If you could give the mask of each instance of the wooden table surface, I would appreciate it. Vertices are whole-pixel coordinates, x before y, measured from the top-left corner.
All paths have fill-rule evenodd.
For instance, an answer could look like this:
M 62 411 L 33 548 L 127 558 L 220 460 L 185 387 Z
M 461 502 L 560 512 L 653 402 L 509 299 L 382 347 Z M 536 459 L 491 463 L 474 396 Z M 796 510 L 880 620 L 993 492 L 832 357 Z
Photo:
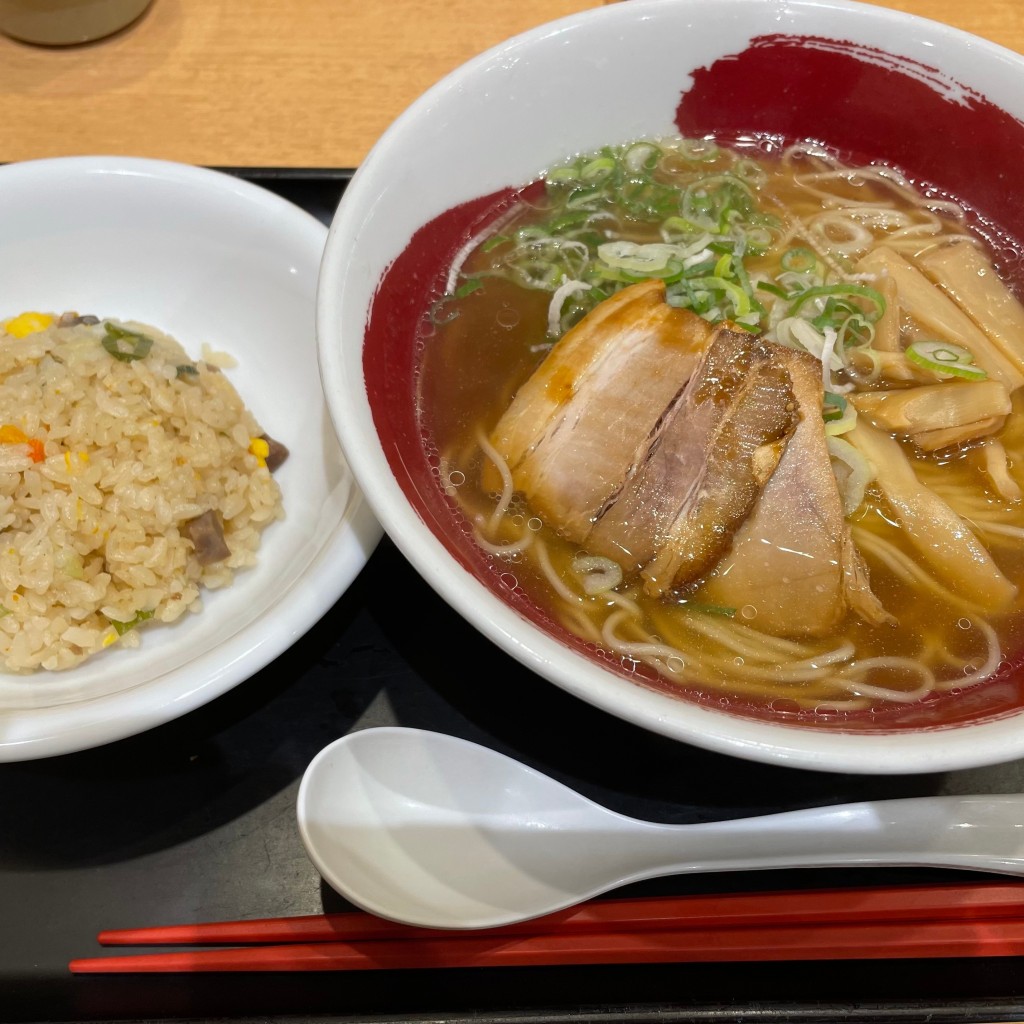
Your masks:
M 155 0 L 140 20 L 117 35 L 92 44 L 68 48 L 42 48 L 0 38 L 0 161 L 89 153 L 148 156 L 216 166 L 354 168 L 390 122 L 425 89 L 470 57 L 518 32 L 600 3 L 584 0 L 324 0 Z M 1024 0 L 888 0 L 882 5 L 930 17 L 1024 53 Z

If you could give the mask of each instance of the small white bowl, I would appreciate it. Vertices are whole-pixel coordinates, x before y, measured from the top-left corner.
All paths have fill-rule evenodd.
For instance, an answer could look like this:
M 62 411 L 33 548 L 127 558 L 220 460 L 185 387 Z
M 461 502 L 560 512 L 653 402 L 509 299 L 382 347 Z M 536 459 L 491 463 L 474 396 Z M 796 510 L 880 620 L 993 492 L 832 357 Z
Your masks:
M 37 758 L 91 747 L 139 732 L 188 712 L 245 680 L 298 640 L 334 603 L 364 565 L 381 533 L 345 462 L 328 416 L 318 374 L 314 332 L 315 286 L 327 230 L 315 218 L 269 191 L 222 173 L 165 162 L 117 157 L 83 157 L 26 162 L 0 167 L 0 317 L 28 310 L 73 311 L 147 322 L 174 336 L 197 358 L 204 343 L 237 359 L 237 367 L 224 371 L 266 431 L 289 446 L 290 456 L 277 473 L 287 517 L 266 528 L 255 568 L 238 573 L 231 587 L 202 594 L 203 610 L 169 625 L 142 630 L 139 649 L 112 648 L 69 671 L 26 675 L 0 673 L 0 762 Z
M 328 239 L 319 292 L 318 340 L 327 400 L 352 468 L 385 528 L 416 568 L 463 616 L 524 665 L 587 702 L 655 732 L 724 753 L 805 768 L 862 773 L 928 772 L 994 763 L 1024 756 L 1024 712 L 1019 695 L 995 712 L 991 708 L 959 723 L 921 715 L 893 730 L 808 727 L 744 717 L 636 685 L 562 642 L 525 609 L 513 607 L 465 554 L 471 540 L 449 527 L 441 493 L 419 444 L 415 418 L 411 316 L 427 307 L 427 290 L 458 250 L 450 225 L 460 222 L 466 240 L 491 197 L 538 179 L 545 169 L 574 154 L 643 137 L 746 132 L 819 140 L 832 147 L 889 160 L 1013 223 L 1016 237 L 1024 237 L 1024 207 L 1004 200 L 1019 175 L 1019 154 L 1024 148 L 1024 58 L 945 26 L 881 8 L 838 0 L 633 0 L 573 16 L 517 37 L 457 69 L 409 108 L 384 135 L 348 187 Z M 403 268 L 405 291 L 379 291 L 393 265 Z M 464 671 L 486 674 L 486 665 L 466 665 Z

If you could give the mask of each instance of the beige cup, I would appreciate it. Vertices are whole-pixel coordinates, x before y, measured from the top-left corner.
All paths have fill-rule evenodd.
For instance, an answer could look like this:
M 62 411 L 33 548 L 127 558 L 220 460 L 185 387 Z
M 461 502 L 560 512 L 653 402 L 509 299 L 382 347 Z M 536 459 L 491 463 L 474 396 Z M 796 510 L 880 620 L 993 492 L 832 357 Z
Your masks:
M 139 17 L 152 0 L 0 0 L 0 32 L 19 40 L 38 44 L 60 46 L 88 42 L 111 34 L 126 26 Z

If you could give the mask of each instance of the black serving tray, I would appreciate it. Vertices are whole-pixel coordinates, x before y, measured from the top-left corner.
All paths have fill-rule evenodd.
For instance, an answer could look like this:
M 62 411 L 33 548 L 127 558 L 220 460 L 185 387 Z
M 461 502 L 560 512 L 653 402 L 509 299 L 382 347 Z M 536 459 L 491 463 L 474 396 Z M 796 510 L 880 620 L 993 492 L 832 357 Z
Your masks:
M 534 1022 L 1005 1021 L 1024 1018 L 1024 971 L 1014 958 L 448 970 L 319 974 L 70 976 L 67 961 L 100 952 L 94 937 L 103 928 L 314 913 L 347 909 L 307 860 L 295 828 L 294 803 L 301 774 L 318 749 L 352 729 L 395 723 L 450 732 L 511 753 L 616 810 L 653 820 L 692 822 L 851 800 L 933 794 L 1024 791 L 1024 762 L 942 775 L 871 777 L 818 773 L 755 764 L 712 754 L 649 734 L 580 702 L 540 679 L 492 646 L 441 601 L 385 538 L 347 594 L 294 647 L 238 688 L 179 720 L 96 750 L 38 761 L 0 765 L 0 1022 L 170 1020 L 357 1022 L 428 1021 Z M 798 871 L 677 878 L 631 887 L 632 894 L 717 892 L 949 880 L 948 873 L 910 870 Z M 287 197 L 328 223 L 351 172 L 227 169 Z

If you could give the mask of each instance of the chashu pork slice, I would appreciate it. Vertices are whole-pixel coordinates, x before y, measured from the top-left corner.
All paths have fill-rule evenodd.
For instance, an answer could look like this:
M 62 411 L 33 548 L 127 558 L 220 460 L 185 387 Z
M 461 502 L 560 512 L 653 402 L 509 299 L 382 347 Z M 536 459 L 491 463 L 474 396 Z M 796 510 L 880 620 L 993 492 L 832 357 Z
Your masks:
M 770 445 L 793 426 L 793 401 L 785 371 L 761 375 L 771 366 L 772 348 L 749 333 L 718 327 L 690 381 L 659 422 L 644 459 L 636 464 L 616 499 L 604 510 L 585 541 L 587 550 L 618 562 L 628 574 L 642 569 L 663 550 L 684 509 L 699 504 L 701 483 L 721 494 L 744 489 L 742 468 L 728 466 L 729 446 L 744 431 L 755 450 L 768 438 Z M 758 469 L 771 471 L 760 455 Z M 743 500 L 748 511 L 753 498 L 748 494 Z M 754 422 L 764 413 L 764 423 Z
M 741 621 L 763 632 L 781 636 L 810 637 L 825 635 L 834 629 L 851 609 L 874 625 L 893 621 L 870 589 L 866 568 L 845 523 L 841 497 L 831 465 L 821 412 L 823 392 L 820 363 L 807 354 L 786 349 L 785 358 L 799 410 L 799 422 L 773 474 L 767 482 L 744 525 L 733 538 L 731 548 L 702 586 L 700 595 L 711 603 L 746 610 Z
M 696 390 L 699 401 L 703 390 L 709 394 L 703 400 L 723 403 L 726 408 L 707 445 L 702 466 L 684 495 L 676 515 L 660 543 L 656 556 L 642 571 L 645 592 L 655 596 L 693 584 L 711 570 L 728 550 L 733 536 L 743 524 L 778 465 L 798 421 L 797 404 L 780 346 L 751 338 L 748 364 L 738 381 L 727 384 L 718 380 Z
M 566 537 L 581 543 L 597 515 L 617 493 L 635 461 L 643 456 L 660 416 L 689 380 L 712 331 L 710 326 L 694 313 L 667 305 L 663 283 L 652 281 L 627 287 L 599 305 L 561 339 L 518 393 L 490 436 L 493 445 L 508 463 L 516 489 L 524 493 L 535 510 Z

